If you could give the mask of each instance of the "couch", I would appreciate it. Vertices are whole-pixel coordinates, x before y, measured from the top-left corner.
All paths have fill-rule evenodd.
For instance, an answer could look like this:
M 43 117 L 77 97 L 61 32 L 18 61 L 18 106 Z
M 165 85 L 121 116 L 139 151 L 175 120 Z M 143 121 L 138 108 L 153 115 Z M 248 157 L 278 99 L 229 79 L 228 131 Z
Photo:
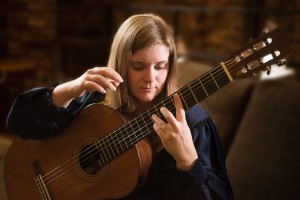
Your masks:
M 209 112 L 215 123 L 218 129 L 226 158 L 226 165 L 234 193 L 235 199 L 248 200 L 263 200 L 268 199 L 285 200 L 300 199 L 300 154 L 300 79 L 294 76 L 288 76 L 286 77 L 266 80 L 262 80 L 258 77 L 235 80 L 217 92 L 208 97 L 199 104 Z M 207 66 L 197 63 L 189 62 L 181 65 L 179 69 L 179 81 L 181 85 L 185 85 L 199 75 L 208 70 Z M 185 73 L 181 70 L 192 72 L 190 73 Z

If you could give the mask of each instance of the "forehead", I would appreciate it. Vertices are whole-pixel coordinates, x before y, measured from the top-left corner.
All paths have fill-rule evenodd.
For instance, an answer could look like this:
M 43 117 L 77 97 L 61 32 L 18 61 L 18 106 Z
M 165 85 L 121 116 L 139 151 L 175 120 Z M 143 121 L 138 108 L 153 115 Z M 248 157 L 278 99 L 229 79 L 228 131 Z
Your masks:
M 167 62 L 169 57 L 169 48 L 166 46 L 162 44 L 158 44 L 148 47 L 142 48 L 132 55 L 132 61 L 135 62 L 151 63 L 162 62 L 164 61 Z

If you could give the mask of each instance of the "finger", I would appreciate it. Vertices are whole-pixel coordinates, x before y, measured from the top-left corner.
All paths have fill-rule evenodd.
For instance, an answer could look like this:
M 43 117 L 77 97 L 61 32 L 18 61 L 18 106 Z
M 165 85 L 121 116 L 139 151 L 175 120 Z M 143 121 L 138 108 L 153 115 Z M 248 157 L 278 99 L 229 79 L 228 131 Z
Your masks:
M 160 137 L 161 135 L 162 134 L 164 125 L 163 126 L 164 122 L 155 114 L 151 116 L 151 117 L 154 122 L 153 127 L 156 132 Z
M 103 94 L 107 94 L 106 93 L 105 87 L 104 89 L 102 86 L 95 82 L 91 81 L 85 81 L 84 85 L 84 89 L 89 92 L 97 91 Z
M 112 80 L 108 79 L 105 77 L 101 75 L 93 74 L 95 75 L 91 75 L 88 77 L 86 78 L 90 81 L 95 82 L 101 86 L 101 87 L 109 89 L 113 91 L 116 91 L 116 86 L 114 85 Z M 117 83 L 116 81 L 115 84 Z
M 162 135 L 162 130 L 160 129 L 156 123 L 154 123 L 153 126 L 153 128 L 159 137 L 161 138 L 163 134 Z
M 182 121 L 185 120 L 185 111 L 183 107 L 181 99 L 178 93 L 175 93 L 173 96 L 174 101 L 176 110 L 176 118 L 178 121 Z
M 161 107 L 160 110 L 161 112 L 168 122 L 172 127 L 176 127 L 177 125 L 177 121 L 174 116 L 167 108 L 163 107 Z
M 93 67 L 95 68 L 91 69 L 93 73 L 95 73 L 103 76 L 107 78 L 120 83 L 124 81 L 123 80 L 121 76 L 113 69 L 109 67 Z
M 155 124 L 157 124 L 158 127 L 162 128 L 165 124 L 166 123 L 155 114 L 154 113 L 151 117 Z
M 118 87 L 120 84 L 121 83 L 116 81 L 110 80 L 111 83 L 116 87 Z

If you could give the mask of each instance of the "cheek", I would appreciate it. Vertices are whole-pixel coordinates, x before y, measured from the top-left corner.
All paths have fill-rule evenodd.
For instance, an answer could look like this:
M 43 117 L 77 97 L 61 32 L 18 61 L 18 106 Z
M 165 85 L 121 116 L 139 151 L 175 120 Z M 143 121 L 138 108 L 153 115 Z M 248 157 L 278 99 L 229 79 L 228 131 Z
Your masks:
M 135 84 L 136 86 L 136 75 L 134 73 L 133 74 L 131 70 L 128 70 L 127 73 L 127 82 L 128 88 L 130 91 Z
M 159 72 L 158 75 L 157 80 L 160 84 L 164 84 L 165 83 L 167 79 L 168 71 L 166 70 L 167 71 Z

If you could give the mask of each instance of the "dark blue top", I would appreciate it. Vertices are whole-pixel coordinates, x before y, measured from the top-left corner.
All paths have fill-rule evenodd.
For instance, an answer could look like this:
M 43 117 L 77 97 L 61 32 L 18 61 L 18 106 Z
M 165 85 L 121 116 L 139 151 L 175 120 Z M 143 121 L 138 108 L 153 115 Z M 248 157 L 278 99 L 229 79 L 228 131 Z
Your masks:
M 186 111 L 186 118 L 190 128 L 195 146 L 199 157 L 190 171 L 186 172 L 177 169 L 175 160 L 172 157 L 166 150 L 162 150 L 154 156 L 153 168 L 151 177 L 146 186 L 139 186 L 134 192 L 124 199 L 170 199 L 174 200 L 213 199 L 233 199 L 233 196 L 225 165 L 224 156 L 216 127 L 206 111 L 197 105 Z M 39 87 L 28 91 L 18 95 L 12 107 L 7 119 L 7 130 L 12 133 L 19 135 L 22 139 L 42 139 L 50 137 L 59 133 L 67 128 L 80 111 L 84 107 L 91 103 L 99 102 L 103 99 L 103 95 L 96 93 L 87 94 L 82 97 L 72 101 L 70 105 L 66 108 L 58 108 L 52 105 L 51 98 L 52 88 Z

